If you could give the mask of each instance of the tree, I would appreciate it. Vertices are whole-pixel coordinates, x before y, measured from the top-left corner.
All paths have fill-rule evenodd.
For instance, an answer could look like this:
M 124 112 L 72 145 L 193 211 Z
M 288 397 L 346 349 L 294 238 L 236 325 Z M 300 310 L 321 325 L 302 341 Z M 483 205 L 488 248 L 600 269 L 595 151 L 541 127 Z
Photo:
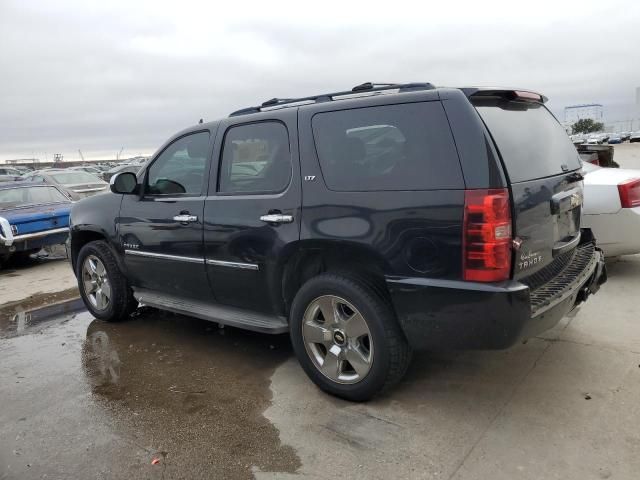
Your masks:
M 572 125 L 572 133 L 575 134 L 584 133 L 584 134 L 603 130 L 604 126 L 603 122 L 597 122 L 592 119 L 587 118 L 581 119 Z

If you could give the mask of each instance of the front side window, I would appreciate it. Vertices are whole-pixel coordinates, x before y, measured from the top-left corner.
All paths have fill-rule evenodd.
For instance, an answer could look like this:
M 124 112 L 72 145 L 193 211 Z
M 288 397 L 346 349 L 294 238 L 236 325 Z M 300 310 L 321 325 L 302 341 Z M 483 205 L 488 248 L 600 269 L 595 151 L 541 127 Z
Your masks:
M 209 132 L 200 132 L 182 137 L 171 144 L 160 154 L 149 168 L 147 178 L 146 193 L 152 195 L 174 195 L 179 194 L 198 195 L 202 194 L 209 146 Z
M 422 102 L 406 104 L 381 106 L 320 113 L 314 116 L 312 122 L 314 138 L 323 176 L 328 187 L 334 191 L 422 190 L 463 188 L 462 174 L 454 142 L 441 102 Z
M 232 127 L 226 133 L 223 146 L 219 179 L 219 191 L 223 193 L 242 193 L 246 194 L 277 193 L 284 191 L 288 185 L 291 177 L 291 156 L 287 128 L 280 122 L 271 121 Z

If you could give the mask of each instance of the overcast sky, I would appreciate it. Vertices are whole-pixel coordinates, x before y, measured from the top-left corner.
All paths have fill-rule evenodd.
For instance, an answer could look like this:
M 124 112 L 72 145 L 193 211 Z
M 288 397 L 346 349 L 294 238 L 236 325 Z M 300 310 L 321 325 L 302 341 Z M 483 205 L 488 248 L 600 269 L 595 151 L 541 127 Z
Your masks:
M 112 158 L 124 146 L 124 156 L 152 153 L 169 135 L 204 118 L 208 121 L 276 96 L 289 97 L 346 89 L 366 81 L 430 81 L 438 85 L 503 85 L 527 87 L 548 95 L 553 112 L 561 116 L 564 105 L 589 102 L 603 103 L 608 120 L 624 120 L 634 115 L 635 87 L 640 86 L 640 1 L 565 2 L 561 0 L 520 2 L 511 1 L 437 2 L 382 2 L 316 2 L 195 2 L 184 0 L 170 2 L 127 0 L 64 0 L 50 1 L 0 0 L 0 159 L 51 156 L 62 152 L 66 159 L 78 158 L 78 148 L 90 158 Z

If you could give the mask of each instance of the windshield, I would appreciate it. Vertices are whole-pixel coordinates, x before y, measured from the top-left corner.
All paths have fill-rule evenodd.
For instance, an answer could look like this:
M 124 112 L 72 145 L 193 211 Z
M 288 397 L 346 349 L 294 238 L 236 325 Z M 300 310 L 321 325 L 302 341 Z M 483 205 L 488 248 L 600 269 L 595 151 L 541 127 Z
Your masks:
M 515 183 L 556 175 L 580 168 L 579 159 L 576 149 L 563 128 L 548 110 L 542 105 L 538 103 L 517 102 L 501 100 L 482 100 L 474 103 L 491 134 L 501 154 L 511 181 Z
M 54 187 L 40 186 L 34 187 L 19 187 L 0 190 L 0 208 L 13 207 L 23 205 L 56 203 L 69 201 L 59 190 Z
M 102 180 L 96 176 L 84 171 L 66 171 L 64 172 L 49 173 L 54 180 L 58 183 L 65 185 L 69 184 L 92 183 L 102 183 Z

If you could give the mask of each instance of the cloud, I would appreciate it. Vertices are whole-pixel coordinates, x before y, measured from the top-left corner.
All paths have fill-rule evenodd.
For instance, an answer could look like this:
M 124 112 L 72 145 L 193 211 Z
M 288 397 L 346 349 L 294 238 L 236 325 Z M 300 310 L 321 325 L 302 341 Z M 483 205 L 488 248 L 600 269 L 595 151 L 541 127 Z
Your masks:
M 0 159 L 59 153 L 74 159 L 79 148 L 88 156 L 112 156 L 123 146 L 126 154 L 150 153 L 174 132 L 192 124 L 202 117 L 208 120 L 225 116 L 231 111 L 272 98 L 305 95 L 349 88 L 364 81 L 430 81 L 439 85 L 496 84 L 522 86 L 541 91 L 550 97 L 550 107 L 560 115 L 564 105 L 592 101 L 603 103 L 608 116 L 631 116 L 635 87 L 640 85 L 640 68 L 636 60 L 640 34 L 640 4 L 620 2 L 540 2 L 519 8 L 506 1 L 428 5 L 423 2 L 380 3 L 324 2 L 315 9 L 305 2 L 175 2 L 127 1 L 91 2 L 82 1 L 28 2 L 5 0 L 0 7 Z

